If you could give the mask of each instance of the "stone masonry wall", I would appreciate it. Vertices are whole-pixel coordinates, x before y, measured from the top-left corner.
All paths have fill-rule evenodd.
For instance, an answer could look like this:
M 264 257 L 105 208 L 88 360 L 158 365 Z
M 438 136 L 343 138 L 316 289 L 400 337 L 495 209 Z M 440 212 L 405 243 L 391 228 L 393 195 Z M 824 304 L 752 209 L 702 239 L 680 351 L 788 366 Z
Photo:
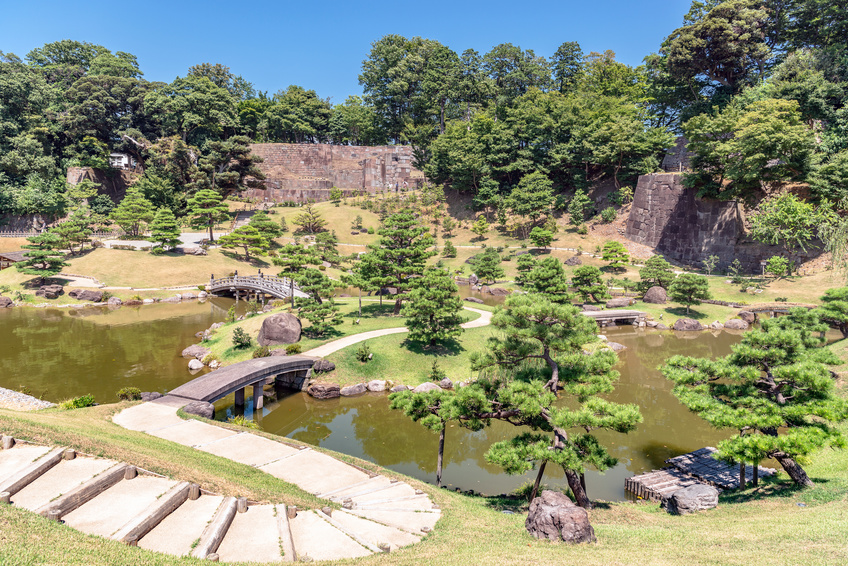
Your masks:
M 640 176 L 634 194 L 634 198 L 624 235 L 632 241 L 649 246 L 667 259 L 702 268 L 702 261 L 711 255 L 719 256 L 718 270 L 726 269 L 735 259 L 739 259 L 745 272 L 754 273 L 761 271 L 760 261 L 775 255 L 789 256 L 782 246 L 770 246 L 746 241 L 742 207 L 736 201 L 721 201 L 695 198 L 696 190 L 685 188 L 682 183 L 682 175 L 666 173 Z M 794 254 L 802 258 L 815 256 L 815 250 L 810 247 L 811 253 Z
M 348 195 L 363 190 L 373 193 L 383 189 L 392 191 L 404 187 L 419 187 L 424 181 L 424 175 L 412 166 L 412 149 L 408 146 L 382 146 L 374 147 L 315 144 L 251 144 L 252 152 L 264 160 L 259 166 L 266 177 L 266 188 L 247 191 L 245 196 L 276 201 L 285 201 L 328 200 L 330 189 L 336 187 L 344 190 Z

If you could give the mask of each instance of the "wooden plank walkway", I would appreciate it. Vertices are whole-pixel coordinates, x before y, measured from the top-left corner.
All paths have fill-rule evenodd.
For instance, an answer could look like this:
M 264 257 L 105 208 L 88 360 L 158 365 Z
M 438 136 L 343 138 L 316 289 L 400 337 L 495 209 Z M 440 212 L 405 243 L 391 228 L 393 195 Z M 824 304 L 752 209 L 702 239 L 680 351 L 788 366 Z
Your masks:
M 625 479 L 625 490 L 641 499 L 658 502 L 662 501 L 678 490 L 698 483 L 712 485 L 720 491 L 738 489 L 740 474 L 738 465 L 732 465 L 715 459 L 711 456 L 717 451 L 712 447 L 707 447 L 666 460 L 670 467 L 656 470 Z M 770 476 L 776 473 L 774 469 L 758 466 L 758 477 Z M 746 483 L 754 480 L 754 467 L 748 464 L 745 469 L 746 475 Z

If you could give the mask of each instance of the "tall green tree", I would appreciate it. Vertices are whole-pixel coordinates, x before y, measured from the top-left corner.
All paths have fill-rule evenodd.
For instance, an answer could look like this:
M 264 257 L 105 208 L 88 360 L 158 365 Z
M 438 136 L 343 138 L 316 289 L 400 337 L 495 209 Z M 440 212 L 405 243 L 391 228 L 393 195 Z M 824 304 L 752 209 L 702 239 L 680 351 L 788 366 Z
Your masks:
M 261 232 L 255 227 L 248 225 L 238 227 L 229 233 L 219 238 L 218 242 L 221 247 L 229 249 L 235 249 L 240 248 L 244 250 L 244 257 L 248 262 L 251 258 L 251 254 L 257 256 L 267 252 L 269 248 L 269 242 Z
M 577 290 L 585 302 L 590 300 L 594 302 L 598 302 L 609 299 L 610 295 L 602 279 L 602 273 L 598 267 L 594 266 L 580 266 L 574 271 L 571 283 Z
M 69 266 L 65 261 L 65 254 L 58 249 L 61 244 L 59 236 L 49 231 L 27 238 L 28 244 L 22 247 L 28 251 L 24 253 L 24 259 L 14 265 L 20 273 L 38 276 L 41 284 L 45 283 L 44 279 L 60 273 L 63 267 Z
M 339 313 L 339 309 L 332 297 L 336 285 L 319 270 L 312 268 L 304 268 L 296 277 L 301 290 L 308 294 L 309 299 L 299 299 L 299 313 L 310 322 L 310 326 L 305 331 L 314 336 L 323 336 L 331 329 L 342 322 L 342 318 Z
M 750 217 L 752 237 L 758 241 L 770 244 L 784 244 L 791 250 L 796 247 L 805 250 L 810 241 L 814 239 L 821 227 L 835 222 L 835 216 L 829 205 L 817 206 L 810 202 L 802 200 L 790 192 L 763 201 L 758 208 L 757 212 Z
M 675 276 L 672 266 L 660 255 L 654 255 L 647 260 L 644 267 L 639 269 L 640 282 L 638 288 L 640 292 L 644 292 L 656 285 L 668 290 Z
M 171 84 L 159 86 L 145 96 L 144 103 L 146 108 L 162 123 L 164 136 L 177 134 L 184 143 L 199 143 L 208 139 L 217 140 L 228 137 L 227 132 L 233 133 L 237 125 L 237 114 L 235 100 L 227 90 L 215 85 L 207 76 L 190 76 L 176 78 Z
M 243 136 L 233 136 L 225 140 L 207 142 L 204 156 L 200 159 L 199 168 L 208 175 L 208 188 L 215 190 L 225 197 L 249 188 L 265 189 L 264 183 L 265 175 L 257 164 L 262 162 L 261 158 L 251 153 L 249 137 Z
M 431 347 L 439 343 L 449 341 L 462 333 L 462 318 L 458 315 L 462 308 L 462 299 L 459 298 L 457 285 L 446 271 L 436 268 L 426 268 L 421 276 L 415 280 L 408 296 L 408 301 L 401 310 L 401 314 L 406 317 L 406 325 L 409 330 L 409 340 L 428 343 Z
M 820 299 L 822 303 L 817 312 L 821 320 L 838 327 L 844 337 L 848 337 L 848 287 L 841 287 L 843 288 L 828 289 Z
M 210 189 L 201 189 L 194 196 L 187 201 L 189 218 L 190 225 L 195 228 L 204 229 L 208 229 L 210 242 L 214 242 L 214 235 L 213 230 L 215 225 L 229 218 L 229 209 L 218 192 Z
M 299 227 L 299 231 L 310 234 L 314 234 L 324 230 L 327 222 L 314 207 L 314 203 L 310 201 L 303 205 L 303 211 L 295 216 L 293 223 Z
M 675 278 L 668 289 L 670 298 L 674 301 L 685 305 L 687 315 L 689 314 L 691 305 L 700 305 L 702 299 L 711 299 L 711 294 L 708 281 L 705 276 L 689 273 L 684 273 Z
M 165 207 L 158 209 L 150 225 L 151 234 L 148 240 L 152 242 L 162 249 L 166 247 L 173 249 L 181 243 L 180 237 L 181 233 L 179 224 L 171 209 Z
M 612 240 L 605 243 L 602 250 L 602 259 L 609 263 L 609 267 L 615 271 L 622 271 L 626 269 L 626 265 L 630 258 L 629 254 L 623 244 L 617 241 Z
M 807 487 L 814 485 L 799 461 L 809 458 L 815 451 L 827 446 L 845 448 L 846 440 L 838 425 L 848 419 L 848 401 L 838 396 L 827 365 L 840 363 L 836 356 L 823 346 L 824 340 L 815 335 L 824 328 L 817 320 L 817 315 L 804 309 L 791 309 L 788 315 L 761 322 L 761 328 L 746 332 L 740 342 L 732 347 L 732 354 L 717 360 L 677 356 L 668 360 L 660 371 L 675 384 L 673 393 L 687 407 L 715 427 L 736 429 L 738 433 L 718 444 L 718 456 L 727 461 L 756 463 L 766 458 L 775 458 L 797 485 Z
M 258 230 L 269 242 L 276 238 L 280 237 L 283 233 L 281 225 L 274 221 L 263 211 L 258 211 L 250 217 L 249 224 Z
M 124 197 L 111 214 L 112 220 L 122 228 L 126 234 L 133 238 L 138 238 L 146 229 L 146 225 L 154 218 L 154 210 L 152 204 L 143 195 L 141 191 L 135 184 L 128 188 Z
M 283 268 L 278 277 L 287 277 L 290 282 L 290 293 L 292 308 L 295 304 L 294 285 L 296 280 L 307 266 L 317 264 L 318 260 L 313 251 L 299 244 L 289 243 L 283 246 L 278 252 L 277 256 L 272 259 L 273 264 Z
M 505 275 L 505 271 L 501 265 L 502 259 L 494 248 L 486 248 L 483 252 L 474 257 L 470 262 L 474 272 L 481 281 L 485 281 L 492 284 Z
M 556 304 L 570 304 L 573 295 L 569 292 L 568 279 L 562 264 L 557 258 L 548 257 L 538 262 L 535 266 L 524 278 L 524 286 L 527 290 Z

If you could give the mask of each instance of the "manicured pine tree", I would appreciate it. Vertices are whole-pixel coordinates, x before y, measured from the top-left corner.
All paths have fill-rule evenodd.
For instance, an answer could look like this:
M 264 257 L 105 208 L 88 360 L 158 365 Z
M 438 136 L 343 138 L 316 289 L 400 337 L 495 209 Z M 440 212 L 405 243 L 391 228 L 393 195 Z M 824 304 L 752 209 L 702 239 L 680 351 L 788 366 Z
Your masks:
M 602 260 L 609 262 L 609 267 L 615 271 L 624 271 L 629 260 L 629 254 L 623 244 L 617 241 L 609 241 L 604 244 L 602 251 Z
M 442 252 L 442 257 L 451 258 L 455 258 L 457 255 L 457 250 L 450 240 L 446 240 Z
M 543 228 L 537 226 L 532 229 L 529 236 L 530 239 L 536 247 L 541 247 L 545 249 L 553 242 L 553 234 L 549 231 Z
M 230 249 L 242 248 L 244 251 L 244 258 L 249 261 L 252 253 L 255 256 L 268 252 L 269 246 L 269 242 L 256 228 L 249 225 L 242 226 L 219 238 L 219 243 L 223 248 Z
M 489 224 L 484 217 L 481 217 L 472 225 L 471 230 L 477 237 L 477 239 L 481 240 L 485 239 L 485 236 L 489 229 Z
M 525 278 L 525 287 L 527 291 L 541 296 L 554 303 L 561 304 L 570 304 L 573 295 L 569 291 L 568 279 L 562 264 L 557 258 L 548 257 L 538 262 L 536 266 Z
M 705 276 L 689 273 L 683 273 L 676 278 L 671 284 L 669 288 L 669 296 L 674 301 L 685 305 L 687 315 L 690 314 L 690 305 L 700 305 L 702 299 L 711 299 L 708 280 Z
M 229 218 L 230 216 L 227 205 L 223 203 L 223 199 L 219 193 L 210 189 L 204 189 L 198 191 L 194 196 L 187 201 L 190 224 L 193 228 L 208 229 L 209 235 L 209 243 L 214 242 L 214 237 L 213 230 L 215 225 Z
M 638 286 L 639 291 L 645 293 L 650 287 L 659 286 L 668 290 L 675 277 L 671 264 L 666 261 L 661 255 L 654 255 L 647 260 L 644 267 L 639 270 L 640 282 Z
M 110 216 L 112 220 L 122 228 L 127 235 L 133 238 L 138 238 L 144 231 L 147 223 L 153 219 L 154 213 L 154 209 L 152 203 L 144 197 L 140 189 L 135 186 L 130 186 L 127 190 L 124 198 L 112 212 Z
M 310 326 L 306 330 L 311 336 L 323 336 L 331 329 L 341 323 L 343 319 L 339 313 L 339 309 L 332 297 L 336 285 L 319 270 L 314 268 L 306 268 L 297 275 L 297 281 L 300 289 L 310 297 L 299 299 L 299 314 L 310 322 Z
M 406 325 L 409 330 L 409 340 L 427 342 L 431 347 L 441 342 L 448 341 L 462 334 L 462 318 L 458 315 L 462 308 L 462 301 L 457 294 L 458 287 L 448 273 L 439 268 L 426 268 L 421 277 L 415 279 L 407 301 L 400 313 L 407 317 Z
M 360 320 L 362 317 L 362 290 L 369 291 L 376 289 L 371 285 L 371 277 L 367 272 L 367 266 L 365 262 L 357 260 L 347 274 L 342 274 L 341 279 L 344 284 L 358 289 L 358 315 Z
M 568 206 L 568 210 L 571 224 L 578 226 L 584 223 L 586 212 L 592 204 L 591 199 L 581 190 L 577 190 L 575 194 L 572 198 Z
M 318 263 L 318 259 L 312 251 L 299 244 L 290 243 L 283 246 L 278 252 L 277 256 L 272 259 L 273 264 L 283 268 L 278 277 L 288 277 L 290 281 L 291 303 L 293 308 L 295 304 L 294 287 L 295 281 L 299 273 L 309 265 Z
M 163 249 L 167 247 L 172 249 L 181 243 L 180 236 L 180 227 L 172 211 L 166 207 L 161 207 L 156 213 L 150 226 L 151 231 L 151 235 L 148 240 L 158 245 L 157 247 Z
M 505 271 L 501 265 L 502 259 L 494 248 L 487 248 L 473 259 L 471 263 L 475 273 L 480 280 L 490 283 L 496 282 L 498 278 L 504 277 Z
M 293 223 L 298 227 L 298 231 L 303 233 L 314 234 L 323 231 L 328 223 L 314 207 L 314 203 L 310 201 L 302 207 L 302 212 L 295 216 Z
M 447 215 L 442 222 L 442 228 L 443 232 L 446 237 L 452 237 L 452 232 L 457 228 L 457 222 L 449 215 Z
M 826 291 L 824 296 L 820 298 L 822 304 L 817 311 L 822 320 L 838 327 L 844 337 L 848 337 L 848 287 L 841 287 L 843 288 L 829 289 Z
M 828 327 L 819 321 L 819 313 L 796 307 L 785 316 L 761 321 L 761 328 L 746 332 L 740 343 L 733 346 L 731 354 L 718 360 L 679 356 L 671 357 L 661 369 L 662 373 L 675 384 L 673 392 L 680 402 L 715 427 L 737 429 L 738 433 L 718 444 L 718 456 L 725 461 L 758 463 L 765 458 L 775 458 L 798 486 L 814 485 L 798 461 L 808 458 L 816 451 L 828 446 L 844 448 L 847 442 L 839 424 L 848 420 L 848 401 L 838 395 L 828 366 L 841 363 L 837 356 L 824 346 L 825 340 L 817 336 Z
M 337 248 L 338 238 L 334 230 L 318 233 L 315 238 L 315 245 L 314 247 L 319 256 L 325 261 L 335 264 L 339 262 L 339 253 Z
M 281 236 L 283 232 L 281 225 L 275 222 L 263 211 L 257 211 L 251 217 L 248 225 L 252 226 L 258 230 L 269 242 Z
M 75 210 L 67 220 L 53 227 L 50 231 L 59 238 L 59 248 L 66 249 L 72 257 L 77 251 L 77 244 L 79 247 L 79 252 L 83 250 L 86 243 L 90 241 L 92 230 L 90 226 L 90 220 L 87 215 L 88 211 L 87 207 L 80 207 Z
M 61 272 L 62 268 L 70 265 L 64 261 L 66 255 L 57 249 L 61 244 L 59 236 L 50 232 L 46 232 L 26 239 L 30 243 L 21 247 L 27 250 L 22 261 L 15 263 L 15 267 L 19 272 L 29 275 L 34 275 L 40 277 L 40 284 L 44 284 L 44 279 L 55 275 Z
M 612 298 L 603 282 L 601 270 L 597 267 L 593 266 L 580 266 L 574 272 L 572 279 L 572 286 L 576 288 L 578 293 L 586 301 L 590 300 L 594 302 L 598 302 Z
M 517 264 L 517 268 L 518 274 L 516 278 L 516 282 L 518 285 L 525 286 L 528 282 L 528 275 L 537 265 L 537 261 L 532 254 L 526 253 L 518 257 Z

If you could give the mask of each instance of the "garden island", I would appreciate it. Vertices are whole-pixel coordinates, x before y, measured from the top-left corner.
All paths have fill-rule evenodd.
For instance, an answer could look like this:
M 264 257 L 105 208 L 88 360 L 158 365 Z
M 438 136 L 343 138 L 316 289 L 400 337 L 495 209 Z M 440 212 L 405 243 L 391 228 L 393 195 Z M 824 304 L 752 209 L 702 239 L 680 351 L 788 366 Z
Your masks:
M 484 53 L 456 50 L 433 39 L 387 35 L 373 42 L 358 74 L 363 93 L 336 104 L 294 84 L 269 96 L 223 64 L 197 63 L 170 83 L 146 80 L 135 55 L 86 41 L 54 40 L 21 56 L 0 51 L 0 563 L 171 564 L 330 561 L 370 564 L 575 563 L 590 564 L 838 564 L 847 561 L 848 400 L 848 19 L 837 1 L 694 1 L 682 24 L 636 67 L 568 41 L 547 57 L 505 42 Z

